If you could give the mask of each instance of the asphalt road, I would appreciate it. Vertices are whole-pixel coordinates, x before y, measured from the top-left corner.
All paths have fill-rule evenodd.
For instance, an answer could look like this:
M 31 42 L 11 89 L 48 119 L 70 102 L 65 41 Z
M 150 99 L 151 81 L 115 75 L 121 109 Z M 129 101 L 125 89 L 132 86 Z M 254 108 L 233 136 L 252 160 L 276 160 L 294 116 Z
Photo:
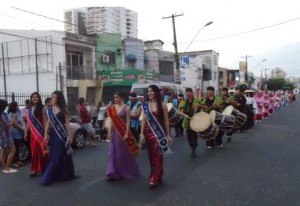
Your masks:
M 225 143 L 223 149 L 216 149 L 212 151 L 206 151 L 204 140 L 199 140 L 199 145 L 197 151 L 197 158 L 192 160 L 186 138 L 175 138 L 172 146 L 173 154 L 165 157 L 165 168 L 164 183 L 158 189 L 150 190 L 148 185 L 149 164 L 145 150 L 137 158 L 140 168 L 141 175 L 138 179 L 131 181 L 123 181 L 109 182 L 105 180 L 105 173 L 108 160 L 108 149 L 109 143 L 99 142 L 97 147 L 86 146 L 82 149 L 75 150 L 74 161 L 76 172 L 82 178 L 67 182 L 59 183 L 48 186 L 41 186 L 38 178 L 29 178 L 30 168 L 29 164 L 19 169 L 19 173 L 11 174 L 0 174 L 0 206 L 12 205 L 29 206 L 50 206 L 56 205 L 73 206 L 82 205 L 91 206 L 95 205 L 100 206 L 126 205 L 135 206 L 143 205 L 148 206 L 170 205 L 175 206 L 193 205 L 206 206 L 242 206 L 246 205 L 255 206 L 261 205 L 265 206 L 300 205 L 300 163 L 299 159 L 300 133 L 300 104 L 299 100 L 256 126 L 255 128 L 244 132 L 234 134 L 232 143 Z

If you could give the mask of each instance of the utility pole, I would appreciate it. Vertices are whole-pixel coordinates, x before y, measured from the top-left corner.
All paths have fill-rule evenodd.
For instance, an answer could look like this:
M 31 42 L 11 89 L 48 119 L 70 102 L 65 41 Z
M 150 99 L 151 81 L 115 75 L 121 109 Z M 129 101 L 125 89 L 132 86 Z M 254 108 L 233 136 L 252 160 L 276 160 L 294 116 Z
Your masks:
M 264 89 L 267 89 L 267 77 L 266 72 L 267 68 L 265 68 L 265 82 Z
M 246 54 L 244 57 L 242 56 L 241 58 L 245 58 L 246 67 L 245 70 L 245 81 L 249 87 L 249 84 L 250 86 L 248 79 L 248 58 L 253 57 L 251 56 Z
M 1 44 L 2 48 L 2 56 L 3 68 L 3 72 L 4 86 L 4 90 L 5 100 L 7 100 L 7 92 L 6 77 L 5 65 L 4 52 L 4 48 L 3 43 Z
M 261 83 L 260 87 L 261 91 L 263 88 L 263 84 L 264 82 L 262 78 L 262 69 L 261 72 Z
M 38 57 L 37 52 L 38 54 L 37 49 L 37 38 L 35 38 L 35 53 L 36 67 L 36 81 L 37 91 L 39 94 L 39 79 L 38 64 Z
M 60 91 L 64 92 L 63 91 L 62 82 L 62 77 L 61 73 L 62 69 L 61 62 L 59 62 L 59 68 L 58 66 L 59 72 L 59 77 Z
M 163 19 L 172 18 L 173 29 L 173 33 L 174 43 L 173 43 L 175 51 L 175 56 L 174 56 L 175 58 L 176 70 L 178 74 L 178 75 L 175 81 L 176 83 L 180 83 L 181 82 L 180 71 L 180 65 L 178 52 L 177 41 L 176 33 L 175 22 L 175 17 L 183 16 L 183 14 L 178 15 L 176 14 L 171 14 L 173 15 L 166 17 L 161 18 Z

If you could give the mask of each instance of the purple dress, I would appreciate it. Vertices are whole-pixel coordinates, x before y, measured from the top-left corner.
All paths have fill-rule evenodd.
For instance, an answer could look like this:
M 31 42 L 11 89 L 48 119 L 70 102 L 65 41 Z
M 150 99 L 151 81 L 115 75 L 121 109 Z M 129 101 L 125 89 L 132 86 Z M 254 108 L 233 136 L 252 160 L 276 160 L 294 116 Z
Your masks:
M 112 140 L 110 144 L 109 155 L 109 161 L 107 170 L 106 175 L 107 176 L 112 179 L 134 179 L 140 175 L 138 166 L 137 162 L 135 158 L 131 153 L 130 155 L 129 149 L 125 142 L 124 141 L 120 136 L 114 127 L 114 125 L 112 125 L 111 133 L 112 135 Z M 126 106 L 123 107 L 118 115 L 125 123 L 126 121 Z

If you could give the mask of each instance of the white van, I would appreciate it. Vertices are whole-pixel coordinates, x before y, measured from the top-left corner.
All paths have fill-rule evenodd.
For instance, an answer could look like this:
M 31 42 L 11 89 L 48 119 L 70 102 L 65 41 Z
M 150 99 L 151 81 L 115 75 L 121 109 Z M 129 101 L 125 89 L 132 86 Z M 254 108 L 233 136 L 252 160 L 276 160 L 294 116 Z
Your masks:
M 169 94 L 173 93 L 177 96 L 180 94 L 185 94 L 185 90 L 183 86 L 181 85 L 176 84 L 168 82 L 156 81 L 150 82 L 143 82 L 145 83 L 139 82 L 133 83 L 131 88 L 131 92 L 135 92 L 138 95 L 143 94 L 146 98 L 147 96 L 147 89 L 150 85 L 154 84 L 158 86 L 165 94 Z

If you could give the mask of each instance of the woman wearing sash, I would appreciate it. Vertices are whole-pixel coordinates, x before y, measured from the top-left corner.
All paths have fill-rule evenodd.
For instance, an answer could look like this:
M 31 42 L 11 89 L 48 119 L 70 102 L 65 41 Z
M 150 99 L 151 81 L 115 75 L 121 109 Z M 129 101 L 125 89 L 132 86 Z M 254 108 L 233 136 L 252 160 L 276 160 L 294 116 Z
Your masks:
M 115 104 L 107 108 L 107 112 L 113 122 L 108 130 L 108 137 L 111 141 L 109 151 L 109 161 L 106 173 L 107 179 L 108 180 L 128 179 L 130 180 L 134 179 L 140 175 L 138 165 L 136 160 L 134 154 L 138 153 L 139 149 L 134 137 L 130 132 L 130 109 L 126 105 L 123 100 L 124 96 L 117 92 L 114 95 L 114 100 Z M 132 144 L 128 143 L 132 142 Z
M 162 102 L 162 98 L 158 86 L 154 85 L 150 85 L 148 88 L 148 96 L 150 101 L 145 103 L 142 107 L 144 112 L 141 129 L 141 142 L 147 144 L 148 154 L 151 169 L 149 179 L 149 184 L 151 188 L 156 186 L 160 184 L 162 180 L 162 176 L 164 172 L 163 167 L 163 155 L 171 152 L 168 146 L 172 141 L 170 134 L 169 122 L 168 117 L 168 112 L 166 104 Z
M 38 92 L 35 92 L 31 94 L 30 98 L 31 104 L 32 102 L 32 107 L 29 108 L 26 113 L 27 125 L 25 131 L 24 138 L 26 142 L 28 139 L 28 131 L 30 130 L 29 142 L 31 151 L 31 170 L 30 177 L 34 177 L 38 174 L 42 174 L 44 171 L 46 167 L 48 160 L 47 150 L 46 148 L 47 144 L 44 139 L 44 127 L 45 123 L 43 121 L 43 106 L 42 102 L 41 97 Z
M 45 129 L 45 137 L 47 142 L 50 147 L 49 156 L 49 163 L 42 177 L 41 182 L 44 185 L 48 185 L 54 182 L 71 180 L 75 178 L 74 167 L 72 156 L 70 152 L 71 150 L 70 145 L 73 140 L 68 134 L 70 134 L 69 115 L 67 108 L 66 102 L 63 93 L 60 91 L 54 91 L 52 95 L 53 107 L 48 108 L 47 112 L 48 120 Z

